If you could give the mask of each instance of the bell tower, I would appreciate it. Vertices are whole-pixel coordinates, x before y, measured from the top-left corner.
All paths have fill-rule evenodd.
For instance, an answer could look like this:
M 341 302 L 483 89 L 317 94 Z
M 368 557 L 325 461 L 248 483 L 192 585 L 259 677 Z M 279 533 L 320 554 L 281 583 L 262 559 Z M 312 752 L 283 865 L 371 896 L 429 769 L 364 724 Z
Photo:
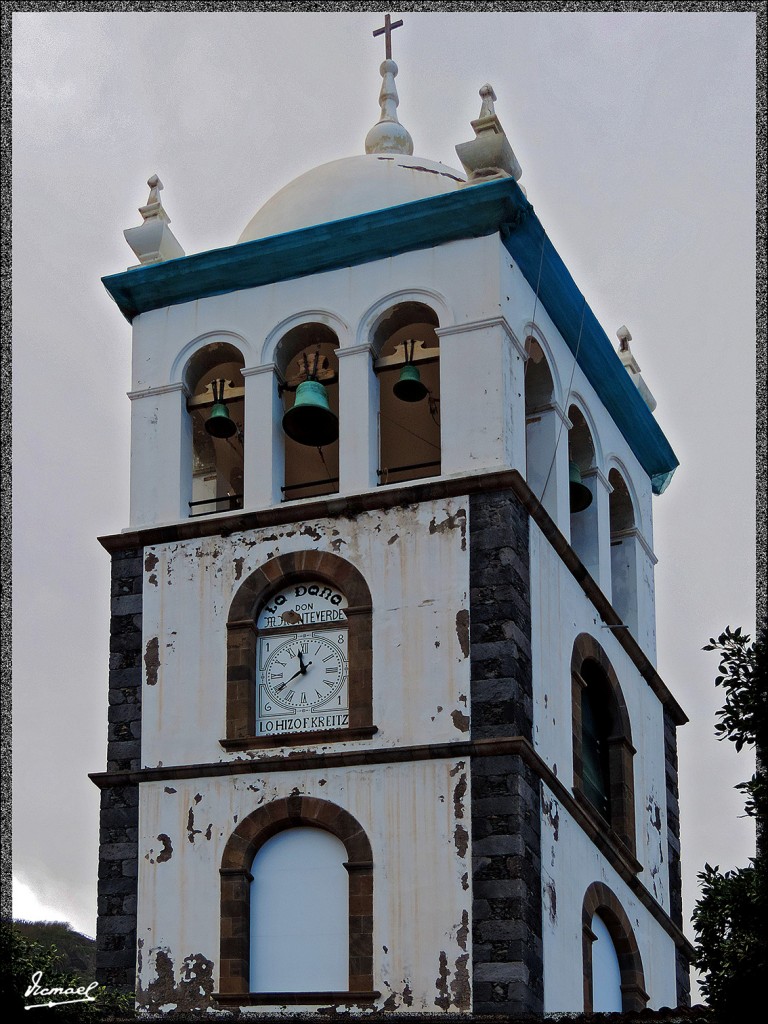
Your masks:
M 689 946 L 682 933 L 675 731 L 687 719 L 656 670 L 652 497 L 665 489 L 678 462 L 653 415 L 653 402 L 622 327 L 617 353 L 558 255 L 519 183 L 522 172 L 485 84 L 473 139 L 456 147 L 462 171 L 413 154 L 412 138 L 399 119 L 391 19 L 386 17 L 379 120 L 365 137 L 365 151 L 315 168 L 290 182 L 257 211 L 235 244 L 186 256 L 175 238 L 154 175 L 140 225 L 125 234 L 140 263 L 103 281 L 133 331 L 130 522 L 122 533 L 100 539 L 113 561 L 107 769 L 92 776 L 102 798 L 98 941 L 100 981 L 133 990 L 146 1011 L 241 1008 L 271 1017 L 303 1011 L 495 1014 L 650 1008 L 687 1002 Z

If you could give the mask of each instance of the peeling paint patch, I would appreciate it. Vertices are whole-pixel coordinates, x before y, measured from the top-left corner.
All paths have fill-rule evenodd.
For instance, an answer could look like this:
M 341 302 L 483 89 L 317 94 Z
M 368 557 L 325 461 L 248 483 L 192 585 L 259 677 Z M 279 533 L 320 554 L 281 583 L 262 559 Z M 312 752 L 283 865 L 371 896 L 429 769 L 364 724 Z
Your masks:
M 159 652 L 159 637 L 153 637 L 147 643 L 144 656 L 144 661 L 146 673 L 146 679 L 147 685 L 153 686 L 157 684 L 159 667 L 160 667 Z
M 196 829 L 194 827 L 194 812 L 192 807 L 189 808 L 187 825 L 188 841 L 194 845 L 195 836 L 202 834 L 202 830 Z
M 151 573 L 159 563 L 159 559 L 155 553 L 150 550 L 145 557 L 144 568 L 146 572 Z
M 454 814 L 457 819 L 463 818 L 464 810 L 463 802 L 467 791 L 467 776 L 464 772 L 455 786 L 453 796 L 454 810 Z
M 548 820 L 553 830 L 553 835 L 556 843 L 559 838 L 559 806 L 554 798 L 548 800 L 542 795 L 542 801 L 541 803 L 543 816 Z
M 467 830 L 461 825 L 456 825 L 454 832 L 454 841 L 458 854 L 461 858 L 465 858 L 467 852 L 469 836 Z
M 244 557 L 237 557 L 234 559 L 235 575 L 235 581 L 239 581 L 241 579 L 244 562 Z
M 387 1011 L 393 1011 L 397 1009 L 397 998 L 395 993 L 391 992 L 387 999 L 385 1001 L 382 1008 Z
M 409 1007 L 413 1005 L 413 994 L 408 980 L 404 978 L 403 985 L 404 985 L 402 994 L 403 1004 Z
M 195 805 L 199 804 L 200 803 L 202 799 L 202 795 L 198 793 L 198 794 L 195 795 L 194 800 Z
M 170 837 L 166 834 L 158 834 L 157 839 L 163 844 L 163 848 L 157 857 L 157 863 L 162 863 L 170 860 L 173 853 L 172 843 Z
M 470 717 L 456 709 L 450 714 L 455 728 L 459 731 L 465 733 L 469 731 L 470 721 Z
M 461 883 L 463 891 L 468 891 L 469 887 L 468 882 L 468 872 L 465 872 L 461 877 Z
M 459 529 L 461 533 L 461 550 L 466 552 L 466 525 L 467 521 L 466 510 L 460 508 L 455 514 L 447 516 L 444 520 L 439 523 L 433 517 L 429 525 L 429 531 L 431 535 L 448 532 L 452 530 Z
M 467 941 L 469 933 L 469 917 L 466 908 L 462 913 L 462 924 L 457 930 L 456 939 L 459 946 L 463 951 L 467 951 Z
M 453 995 L 453 1001 L 458 1010 L 469 1010 L 471 1006 L 471 989 L 468 969 L 467 964 L 469 957 L 469 953 L 464 953 L 455 960 L 455 976 L 451 983 L 450 988 Z
M 649 814 L 650 825 L 660 832 L 661 830 L 661 818 L 660 809 L 654 798 L 651 796 L 646 808 Z
M 205 838 L 210 841 L 212 833 L 212 823 L 209 823 L 205 832 Z
M 442 950 L 439 955 L 439 974 L 435 983 L 438 994 L 434 1001 L 438 1007 L 447 1012 L 450 1006 L 451 1001 L 448 989 L 448 983 L 449 971 L 447 963 L 447 954 Z
M 165 786 L 164 788 L 164 792 L 168 794 L 173 794 L 177 793 L 177 791 L 174 787 Z
M 321 539 L 322 535 L 315 527 L 308 525 L 304 525 L 300 531 L 300 535 L 307 536 L 316 541 Z
M 399 538 L 399 534 L 395 534 L 387 541 L 388 545 L 391 545 L 397 542 Z
M 469 629 L 470 623 L 469 610 L 463 609 L 456 614 L 456 630 L 457 636 L 462 653 L 465 659 L 469 657 L 470 651 Z
M 139 1008 L 155 1012 L 171 1010 L 181 1013 L 205 1010 L 213 1006 L 213 962 L 199 953 L 188 955 L 182 963 L 179 984 L 175 982 L 174 964 L 166 948 L 158 948 L 155 952 L 155 976 L 145 990 L 141 984 L 137 990 L 136 1003 Z
M 557 896 L 555 882 L 550 878 L 546 884 L 544 890 L 544 903 L 548 910 L 549 918 L 552 925 L 555 925 L 557 921 Z

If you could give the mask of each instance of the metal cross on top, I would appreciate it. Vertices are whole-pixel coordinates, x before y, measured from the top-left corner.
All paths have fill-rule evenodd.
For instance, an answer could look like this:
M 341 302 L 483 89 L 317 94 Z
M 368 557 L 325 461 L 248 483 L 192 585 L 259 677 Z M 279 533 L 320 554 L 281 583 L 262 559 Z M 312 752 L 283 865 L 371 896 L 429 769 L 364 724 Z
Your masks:
M 391 36 L 391 31 L 403 25 L 402 19 L 392 24 L 390 14 L 385 14 L 385 24 L 383 27 L 373 31 L 373 37 L 385 34 L 386 49 L 386 59 L 392 59 Z

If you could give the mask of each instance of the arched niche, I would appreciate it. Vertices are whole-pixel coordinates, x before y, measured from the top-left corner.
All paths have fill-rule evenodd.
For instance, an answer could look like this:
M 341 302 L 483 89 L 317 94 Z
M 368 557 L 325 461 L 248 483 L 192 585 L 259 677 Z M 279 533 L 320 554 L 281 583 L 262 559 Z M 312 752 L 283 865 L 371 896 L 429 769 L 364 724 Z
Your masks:
M 183 381 L 190 396 L 187 402 L 191 434 L 191 486 L 190 516 L 202 515 L 242 508 L 243 499 L 244 449 L 244 383 L 242 375 L 244 360 L 240 351 L 233 345 L 222 341 L 213 341 L 194 352 L 184 368 Z M 222 398 L 228 415 L 221 418 L 230 420 L 230 436 L 214 436 L 206 427 L 218 398 Z
M 592 432 L 585 416 L 577 405 L 573 404 L 568 408 L 568 418 L 571 424 L 568 437 L 568 449 L 569 469 L 573 466 L 577 467 L 583 484 L 592 492 L 592 499 L 588 506 L 578 511 L 571 502 L 570 517 L 570 530 L 571 546 L 594 579 L 599 582 L 599 555 L 598 502 L 592 473 L 597 464 L 595 442 Z
M 436 312 L 424 303 L 408 300 L 392 305 L 378 317 L 371 329 L 370 344 L 376 356 L 375 369 L 379 386 L 379 463 L 377 474 L 380 485 L 440 475 L 441 469 L 439 341 L 434 329 L 440 326 Z M 397 396 L 405 364 L 411 364 L 406 372 L 418 377 L 420 383 L 413 386 L 411 393 L 421 394 L 417 401 L 409 401 Z
M 526 480 L 534 494 L 559 526 L 558 512 L 559 468 L 557 462 L 557 448 L 563 424 L 555 399 L 555 383 L 546 355 L 540 343 L 532 334 L 526 338 L 525 349 L 528 357 L 525 366 L 526 461 Z
M 628 916 L 615 893 L 604 882 L 593 882 L 587 890 L 582 905 L 582 940 L 584 995 L 584 1011 L 589 1013 L 602 1011 L 606 1005 L 602 997 L 608 993 L 595 991 L 595 981 L 603 980 L 595 962 L 595 943 L 609 943 L 613 948 L 607 950 L 606 962 L 615 959 L 615 963 L 602 963 L 602 967 L 612 971 L 618 970 L 618 994 L 615 978 L 610 983 L 611 1010 L 616 1004 L 618 995 L 620 999 L 619 1012 L 644 1010 L 650 997 L 645 989 L 644 970 L 637 942 Z M 597 917 L 598 929 L 592 928 Z
M 627 483 L 617 468 L 611 468 L 607 477 L 612 488 L 609 498 L 610 540 L 611 546 L 611 598 L 613 606 L 621 618 L 637 637 L 638 615 L 638 576 L 636 530 L 637 523 L 633 502 Z
M 636 841 L 633 758 L 635 754 L 628 708 L 616 673 L 603 648 L 589 634 L 583 633 L 576 638 L 572 654 L 571 670 L 572 682 L 572 732 L 575 794 L 608 824 L 631 854 L 635 855 Z
M 278 378 L 278 389 L 282 397 L 284 415 L 295 405 L 299 385 L 308 379 L 315 379 L 324 387 L 331 413 L 339 420 L 339 389 L 338 385 L 339 365 L 337 353 L 339 342 L 336 333 L 327 325 L 317 322 L 300 323 L 290 329 L 278 342 L 275 351 L 275 362 Z M 320 445 L 299 443 L 283 430 L 284 462 L 284 477 L 281 491 L 285 501 L 320 496 L 337 492 L 339 485 L 339 440 Z
M 251 970 L 251 884 L 253 880 L 251 869 L 257 856 L 271 838 L 290 828 L 315 828 L 328 832 L 343 844 L 346 856 L 343 866 L 347 873 L 348 945 L 346 992 L 332 993 L 339 1001 L 345 996 L 354 995 L 356 1002 L 375 999 L 380 993 L 373 991 L 373 860 L 371 844 L 362 826 L 347 810 L 333 803 L 296 793 L 264 804 L 240 821 L 227 842 L 220 867 L 221 887 L 221 938 L 219 972 L 220 979 L 218 1001 L 224 1005 L 267 1003 L 284 993 L 253 993 L 250 988 Z M 294 993 L 290 1001 L 312 1003 L 322 995 L 317 992 Z

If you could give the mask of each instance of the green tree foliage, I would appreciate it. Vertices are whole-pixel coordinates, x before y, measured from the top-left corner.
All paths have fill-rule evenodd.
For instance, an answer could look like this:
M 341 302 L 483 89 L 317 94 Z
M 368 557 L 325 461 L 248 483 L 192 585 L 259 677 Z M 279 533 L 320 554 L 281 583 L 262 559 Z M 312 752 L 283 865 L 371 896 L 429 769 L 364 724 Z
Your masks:
M 768 672 L 766 668 L 766 630 L 762 627 L 755 642 L 739 628 L 732 631 L 729 627 L 703 649 L 720 653 L 719 673 L 714 683 L 725 691 L 725 703 L 719 712 L 715 731 L 719 738 L 732 740 L 739 752 L 745 747 L 755 749 L 757 769 L 751 779 L 736 787 L 745 792 L 745 812 L 756 820 L 757 854 L 747 867 L 723 873 L 707 864 L 699 876 L 702 893 L 692 916 L 697 938 L 697 966 L 703 973 L 702 989 L 709 1003 L 723 1021 L 749 1020 L 755 1006 L 763 1005 L 765 995 L 765 980 L 768 976 L 768 950 L 766 942 L 766 923 L 768 919 L 768 874 L 765 856 L 766 822 L 768 818 L 768 787 L 766 775 L 766 755 L 768 751 Z
M 40 986 L 47 988 L 76 989 L 80 987 L 85 988 L 94 981 L 93 976 L 83 976 L 70 969 L 54 944 L 32 940 L 11 922 L 3 921 L 0 925 L 0 996 L 2 1005 L 11 1020 L 25 1019 L 24 1006 L 45 1003 L 45 997 L 38 995 L 25 996 L 35 975 L 41 971 Z M 51 1008 L 36 1008 L 35 1019 L 54 1019 L 61 1024 L 84 1022 L 127 1021 L 135 1018 L 133 995 L 113 992 L 101 986 L 90 991 L 96 1001 L 72 1003 Z M 62 995 L 51 997 L 55 1000 L 73 998 Z M 77 936 L 85 942 L 85 937 Z

